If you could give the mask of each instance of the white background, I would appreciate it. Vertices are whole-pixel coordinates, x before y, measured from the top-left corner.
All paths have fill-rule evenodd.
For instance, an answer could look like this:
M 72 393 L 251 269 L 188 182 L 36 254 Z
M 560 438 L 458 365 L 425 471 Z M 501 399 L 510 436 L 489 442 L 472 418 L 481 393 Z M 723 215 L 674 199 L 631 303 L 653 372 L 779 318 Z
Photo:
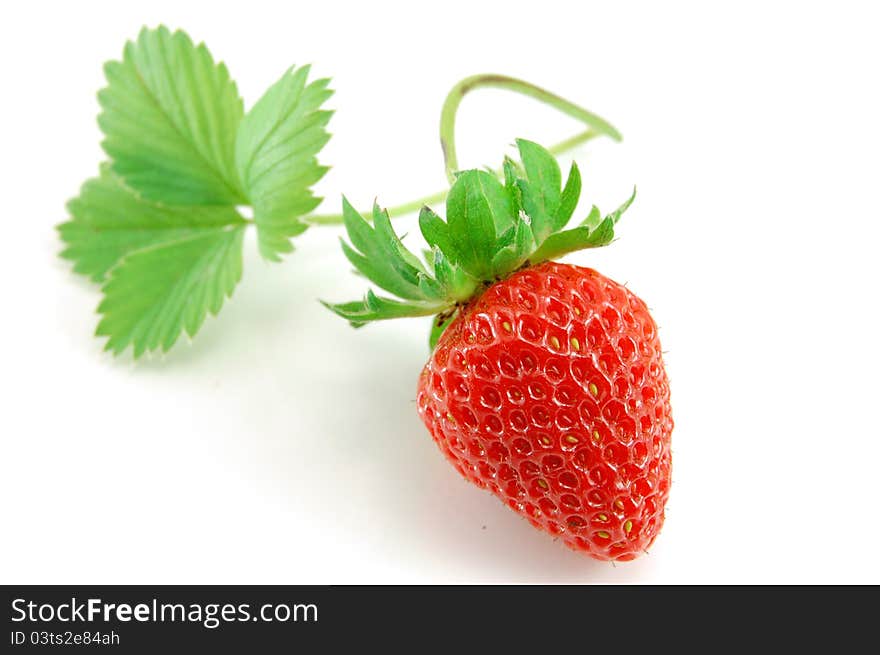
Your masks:
M 616 3 L 613 9 L 584 2 L 471 2 L 407 3 L 5 3 L 0 20 L 3 212 L 0 452 L 0 583 L 307 583 L 412 582 L 879 583 L 880 432 L 877 286 L 880 150 L 877 18 L 870 3 Z M 146 361 L 109 357 L 93 336 L 98 290 L 61 260 L 53 226 L 66 218 L 65 203 L 102 160 L 95 118 L 104 60 L 119 57 L 124 41 L 158 22 L 185 29 L 226 61 L 248 106 L 291 64 L 314 62 L 315 73 L 334 77 L 332 140 L 322 158 L 335 167 L 320 185 L 327 211 L 336 211 L 342 191 L 358 204 L 394 204 L 444 187 L 437 131 L 440 103 L 453 82 L 475 72 L 501 72 L 529 79 L 593 109 L 620 127 L 625 143 L 595 142 L 575 153 L 585 177 L 585 200 L 611 210 L 638 184 L 639 194 L 612 247 L 571 257 L 627 284 L 650 304 L 661 329 L 674 399 L 674 480 L 666 525 L 649 556 L 615 568 L 570 551 L 458 477 L 431 441 L 414 410 L 415 379 L 428 354 L 424 320 L 375 325 L 355 332 L 314 301 L 357 299 L 365 289 L 338 252 L 338 229 L 314 229 L 297 241 L 298 250 L 280 265 L 261 262 L 249 237 L 243 282 L 217 319 L 210 319 L 193 342 Z M 460 112 L 459 147 L 462 166 L 496 165 L 515 135 L 549 143 L 578 129 L 576 123 L 526 99 L 495 90 L 468 96 Z

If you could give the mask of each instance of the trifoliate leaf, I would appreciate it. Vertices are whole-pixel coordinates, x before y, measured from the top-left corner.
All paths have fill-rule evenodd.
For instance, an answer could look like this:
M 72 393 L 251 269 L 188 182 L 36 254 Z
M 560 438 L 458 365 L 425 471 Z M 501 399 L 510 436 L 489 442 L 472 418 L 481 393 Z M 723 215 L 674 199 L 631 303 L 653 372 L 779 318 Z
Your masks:
M 224 64 L 215 62 L 204 44 L 194 45 L 186 33 L 143 29 L 135 42 L 126 43 L 122 59 L 104 65 L 108 85 L 99 94 L 99 124 L 105 135 L 103 146 L 110 158 L 97 179 L 89 180 L 68 206 L 72 218 L 58 228 L 66 247 L 60 255 L 74 261 L 74 270 L 105 284 L 98 334 L 109 337 L 107 348 L 118 354 L 131 345 L 136 357 L 149 350 L 170 348 L 183 330 L 193 336 L 208 313 L 216 313 L 241 276 L 242 235 L 247 222 L 237 213 L 238 204 L 253 207 L 260 251 L 269 260 L 293 249 L 289 239 L 307 229 L 301 217 L 319 204 L 309 188 L 327 172 L 314 158 L 329 137 L 325 129 L 331 113 L 319 108 L 330 95 L 327 79 L 307 84 L 308 67 L 288 70 L 244 117 L 242 102 Z M 446 292 L 402 245 L 393 264 L 416 269 L 405 277 L 421 298 L 445 298 Z
M 224 64 L 215 62 L 204 44 L 196 46 L 182 30 L 172 33 L 163 26 L 153 30 L 143 29 L 137 40 L 126 45 L 122 61 L 110 61 L 104 66 L 108 85 L 97 95 L 103 111 L 97 120 L 105 135 L 102 146 L 112 160 L 112 170 L 146 199 L 172 204 L 199 205 L 237 205 L 245 201 L 235 168 L 235 138 L 243 113 L 242 102 Z
M 262 97 L 247 114 L 241 123 L 235 147 L 235 158 L 238 175 L 254 209 L 254 219 L 257 227 L 260 252 L 266 259 L 278 261 L 281 254 L 293 250 L 290 239 L 308 227 L 298 219 L 316 208 L 320 201 L 309 188 L 322 178 L 328 169 L 318 164 L 316 155 L 331 137 L 325 128 L 333 112 L 318 109 L 333 94 L 327 87 L 330 80 L 322 79 L 307 84 L 309 66 L 288 70 Z
M 208 313 L 215 315 L 219 312 L 226 297 L 230 297 L 242 274 L 242 248 L 243 226 L 226 226 L 212 229 L 184 239 L 139 250 L 127 255 L 112 270 L 103 288 L 104 298 L 97 310 L 103 315 L 96 331 L 97 336 L 109 336 L 106 349 L 118 354 L 131 345 L 135 358 L 149 351 L 170 349 L 184 330 L 190 337 L 195 335 Z
M 143 199 L 127 188 L 106 164 L 101 170 L 101 175 L 86 182 L 81 189 L 79 196 L 68 202 L 68 209 L 73 218 L 58 227 L 62 239 L 68 245 L 60 255 L 75 262 L 74 271 L 91 277 L 96 282 L 102 282 L 108 270 L 127 254 L 143 248 L 180 240 L 231 225 L 246 225 L 234 208 L 218 206 L 168 206 Z

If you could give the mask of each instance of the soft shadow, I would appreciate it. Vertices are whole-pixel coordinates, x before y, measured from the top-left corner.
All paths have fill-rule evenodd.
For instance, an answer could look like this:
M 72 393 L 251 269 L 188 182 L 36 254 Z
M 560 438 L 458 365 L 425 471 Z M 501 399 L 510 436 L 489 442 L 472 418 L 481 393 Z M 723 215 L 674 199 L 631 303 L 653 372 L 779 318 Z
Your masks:
M 417 376 L 428 353 L 425 344 L 399 340 L 376 325 L 373 334 L 352 335 L 352 339 L 367 336 L 368 348 L 359 347 L 357 365 L 348 373 L 346 388 L 358 391 L 345 396 L 351 407 L 331 421 L 325 435 L 335 441 L 341 472 L 348 467 L 369 467 L 369 485 L 362 488 L 388 536 L 387 547 L 395 551 L 402 566 L 421 567 L 425 561 L 443 563 L 444 577 L 457 582 L 566 582 L 623 581 L 637 578 L 636 573 L 649 563 L 643 560 L 616 566 L 590 559 L 537 530 L 490 493 L 467 483 L 446 461 L 417 415 L 414 398 Z

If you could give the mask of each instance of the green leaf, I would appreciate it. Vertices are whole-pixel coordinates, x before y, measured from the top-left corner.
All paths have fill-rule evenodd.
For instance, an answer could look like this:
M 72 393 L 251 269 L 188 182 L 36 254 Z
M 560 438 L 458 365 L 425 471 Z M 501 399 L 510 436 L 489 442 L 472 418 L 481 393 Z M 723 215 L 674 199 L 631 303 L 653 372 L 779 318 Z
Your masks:
M 164 26 L 154 30 L 143 29 L 136 42 L 127 42 L 122 61 L 110 61 L 104 66 L 108 85 L 97 95 L 102 109 L 98 122 L 105 135 L 103 148 L 111 158 L 114 172 L 145 198 L 170 204 L 235 205 L 245 201 L 235 169 L 235 136 L 243 114 L 242 102 L 224 64 L 216 64 L 204 44 L 196 46 L 182 30 L 172 33 Z
M 517 143 L 526 177 L 526 181 L 520 184 L 523 207 L 531 220 L 533 232 L 537 243 L 541 243 L 546 237 L 554 231 L 555 218 L 560 202 L 561 172 L 558 164 L 550 152 L 536 143 L 518 138 Z
M 364 301 L 337 304 L 333 304 L 321 301 L 323 305 L 341 317 L 358 327 L 372 321 L 400 318 L 433 315 L 444 307 L 436 303 L 423 303 L 403 302 L 392 299 L 376 296 L 372 291 L 368 291 Z
M 460 173 L 450 190 L 447 200 L 447 222 L 452 249 L 456 254 L 460 266 L 471 275 L 480 279 L 490 279 L 494 274 L 491 263 L 496 251 L 496 236 L 502 234 L 514 224 L 513 205 L 511 197 L 502 184 L 493 176 L 482 170 L 468 170 Z
M 311 187 L 321 179 L 328 169 L 318 164 L 316 156 L 331 137 L 325 128 L 333 112 L 319 109 L 332 94 L 326 78 L 307 83 L 310 66 L 290 69 L 271 87 L 245 116 L 239 130 L 235 147 L 236 169 L 246 194 L 254 208 L 254 219 L 257 227 L 260 252 L 268 260 L 279 261 L 280 255 L 293 250 L 290 238 L 303 232 L 308 226 L 299 219 L 315 209 L 322 200 L 312 194 Z
M 68 202 L 68 209 L 73 218 L 58 227 L 62 239 L 67 245 L 60 255 L 75 262 L 74 270 L 98 282 L 103 281 L 108 271 L 124 256 L 139 249 L 185 239 L 231 225 L 246 225 L 238 213 L 232 207 L 210 206 L 204 207 L 168 206 L 145 200 L 123 185 L 122 181 L 106 165 L 101 168 L 101 177 L 90 179 L 82 186 L 79 196 Z
M 242 274 L 242 248 L 243 226 L 227 226 L 218 228 L 177 241 L 157 245 L 134 252 L 124 257 L 112 270 L 103 288 L 104 298 L 97 310 L 103 315 L 96 331 L 96 335 L 109 337 L 105 348 L 118 355 L 131 345 L 135 359 L 145 352 L 170 349 L 184 330 L 191 337 L 195 335 L 209 312 L 214 315 L 219 312 L 226 297 L 231 295 Z

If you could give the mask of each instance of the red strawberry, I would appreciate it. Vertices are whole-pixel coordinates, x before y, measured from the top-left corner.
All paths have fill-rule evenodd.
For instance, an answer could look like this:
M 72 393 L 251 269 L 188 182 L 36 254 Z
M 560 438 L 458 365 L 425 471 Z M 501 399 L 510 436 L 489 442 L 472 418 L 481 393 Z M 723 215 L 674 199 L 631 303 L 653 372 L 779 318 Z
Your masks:
M 671 420 L 668 389 L 656 327 L 643 302 L 626 288 L 591 269 L 546 262 L 497 282 L 464 308 L 442 336 L 418 382 L 418 410 L 439 447 L 462 475 L 480 487 L 487 488 L 536 526 L 562 538 L 566 544 L 600 559 L 630 560 L 649 547 L 663 523 L 663 510 L 669 492 Z
M 604 218 L 595 206 L 581 225 L 565 230 L 580 195 L 580 174 L 574 164 L 563 189 L 558 165 L 550 153 L 533 142 L 519 140 L 521 167 L 506 159 L 503 184 L 487 171 L 461 171 L 448 194 L 446 222 L 426 207 L 420 215 L 421 232 L 431 248 L 427 266 L 406 249 L 392 229 L 388 215 L 374 206 L 372 226 L 344 200 L 345 225 L 353 246 L 343 243 L 344 254 L 363 275 L 400 299 L 382 298 L 369 291 L 364 301 L 327 306 L 357 326 L 371 321 L 408 316 L 436 315 L 432 337 L 433 352 L 418 382 L 418 411 L 440 449 L 465 478 L 496 495 L 535 526 L 563 539 L 566 544 L 599 559 L 629 561 L 648 548 L 662 526 L 670 482 L 672 422 L 668 386 L 655 324 L 644 303 L 629 290 L 593 270 L 549 261 L 574 250 L 607 245 L 613 238 L 615 225 L 634 198 Z

